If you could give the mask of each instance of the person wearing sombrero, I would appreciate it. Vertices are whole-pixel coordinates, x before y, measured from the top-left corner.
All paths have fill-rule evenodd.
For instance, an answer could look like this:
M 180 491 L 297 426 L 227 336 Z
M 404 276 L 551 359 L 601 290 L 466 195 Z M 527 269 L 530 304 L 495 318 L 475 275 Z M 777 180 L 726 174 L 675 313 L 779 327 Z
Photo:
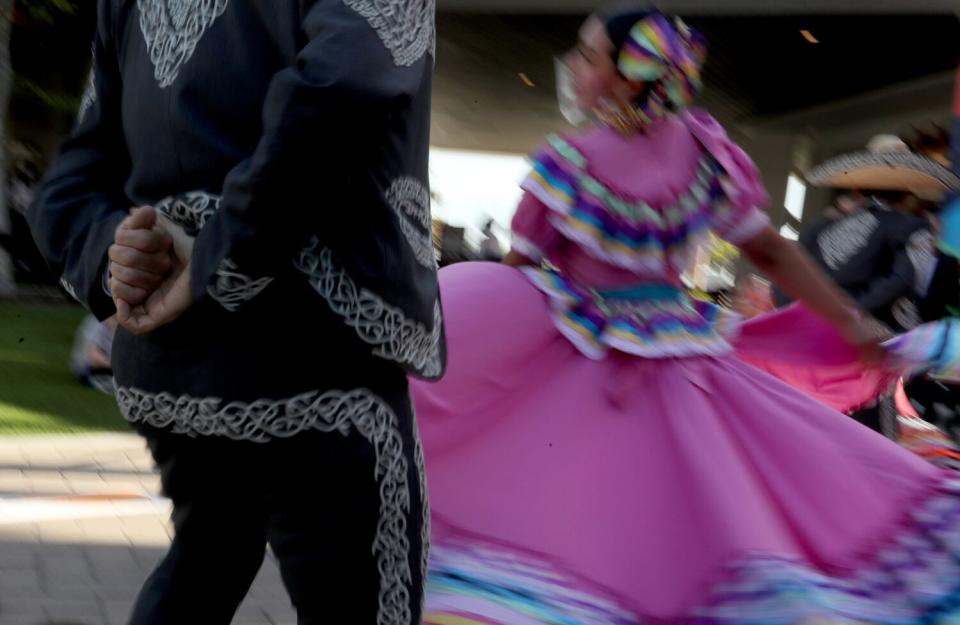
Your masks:
M 929 221 L 914 212 L 918 200 L 938 201 L 949 191 L 960 189 L 960 179 L 935 159 L 912 151 L 905 142 L 892 135 L 881 135 L 871 140 L 866 151 L 836 156 L 815 168 L 806 176 L 813 185 L 860 191 L 865 197 L 858 207 L 839 219 L 824 220 L 805 232 L 800 240 L 825 271 L 867 311 L 896 331 L 910 330 L 921 322 L 915 302 L 925 294 L 932 276 L 934 240 Z
M 960 198 L 955 192 L 940 206 L 934 219 L 934 230 L 937 237 L 928 284 L 917 305 L 919 319 L 926 321 L 960 317 L 960 231 Z M 954 442 L 960 441 L 960 383 L 931 376 L 917 376 L 904 382 L 905 393 L 918 415 L 950 436 Z M 958 74 L 954 111 L 955 117 L 952 141 L 950 135 L 943 129 L 933 133 L 921 133 L 911 142 L 916 149 L 956 172 L 960 170 L 960 75 Z
M 930 221 L 917 213 L 922 201 L 935 202 L 960 186 L 960 179 L 938 159 L 911 149 L 906 142 L 893 135 L 878 135 L 870 141 L 865 151 L 842 154 L 826 161 L 809 172 L 807 178 L 814 185 L 859 192 L 860 204 L 838 219 L 824 219 L 802 233 L 800 242 L 818 262 L 823 270 L 862 307 L 894 332 L 903 332 L 914 328 L 925 320 L 920 311 L 938 265 L 935 253 L 935 237 L 930 228 Z M 897 414 L 887 397 L 879 403 L 864 407 L 850 414 L 854 419 L 894 439 L 898 438 Z

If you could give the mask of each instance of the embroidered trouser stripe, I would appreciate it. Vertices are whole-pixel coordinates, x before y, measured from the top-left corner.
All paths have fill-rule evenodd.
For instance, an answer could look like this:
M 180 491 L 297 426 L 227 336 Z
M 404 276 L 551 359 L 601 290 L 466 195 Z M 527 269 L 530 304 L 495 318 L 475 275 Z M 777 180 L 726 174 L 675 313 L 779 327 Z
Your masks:
M 425 550 L 427 505 L 423 490 L 422 457 L 409 399 L 404 393 L 387 400 L 366 390 L 313 392 L 285 400 L 227 404 L 216 398 L 173 397 L 121 388 L 117 392 L 123 412 L 134 423 L 166 426 L 168 431 L 146 433 L 161 472 L 165 491 L 174 503 L 175 538 L 172 549 L 143 589 L 131 625 L 162 623 L 227 623 L 258 569 L 266 540 L 272 545 L 301 623 L 342 622 L 375 625 L 410 625 L 419 623 L 426 556 Z M 205 605 L 189 609 L 195 599 Z

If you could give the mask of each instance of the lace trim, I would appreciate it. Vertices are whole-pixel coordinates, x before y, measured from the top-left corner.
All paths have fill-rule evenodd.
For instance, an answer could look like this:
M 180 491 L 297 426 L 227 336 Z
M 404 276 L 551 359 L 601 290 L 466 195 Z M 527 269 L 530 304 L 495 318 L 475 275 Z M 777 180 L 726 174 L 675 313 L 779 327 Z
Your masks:
M 421 555 L 420 566 L 421 582 L 425 587 L 428 573 L 430 549 L 431 523 L 431 514 L 423 448 L 415 416 L 413 420 L 414 444 L 414 459 L 417 467 L 421 502 L 421 530 L 420 534 L 421 546 Z M 421 595 L 421 614 L 423 614 L 423 608 L 425 600 L 425 588 Z M 416 415 L 411 401 L 411 414 Z
M 430 194 L 426 187 L 417 179 L 410 177 L 403 177 L 394 181 L 386 191 L 385 199 L 397 216 L 401 230 L 414 253 L 417 262 L 424 267 L 435 270 L 437 266 L 436 253 L 432 237 L 432 223 L 430 207 Z
M 304 431 L 337 432 L 345 436 L 356 431 L 373 446 L 376 456 L 376 478 L 380 484 L 381 513 L 372 547 L 381 576 L 377 625 L 406 625 L 411 622 L 411 599 L 412 573 L 410 563 L 410 542 L 407 536 L 408 514 L 411 505 L 407 460 L 396 414 L 386 401 L 365 389 L 347 391 L 309 392 L 288 399 L 225 403 L 221 398 L 199 398 L 150 393 L 131 388 L 117 388 L 117 399 L 124 417 L 130 422 L 171 429 L 174 433 L 196 436 L 218 435 L 233 439 L 261 443 L 277 438 L 287 438 Z
M 186 193 L 165 198 L 154 205 L 155 209 L 163 213 L 167 218 L 188 231 L 199 231 L 220 208 L 221 197 L 204 191 L 192 191 Z
M 392 57 L 395 65 L 405 67 L 413 66 L 427 52 L 435 57 L 436 36 L 435 27 L 435 0 L 343 0 L 345 5 L 364 17 L 377 34 Z
M 308 276 L 310 284 L 327 303 L 331 311 L 342 318 L 346 324 L 354 329 L 360 339 L 374 348 L 373 353 L 378 357 L 410 366 L 428 378 L 438 377 L 442 371 L 441 343 L 442 327 L 442 315 L 439 301 L 435 303 L 433 328 L 429 329 L 423 324 L 408 318 L 402 310 L 385 302 L 381 297 L 366 289 L 359 287 L 349 275 L 334 262 L 332 251 L 321 246 L 318 237 L 313 237 L 309 245 L 302 251 L 295 263 L 297 269 Z
M 226 10 L 229 0 L 137 0 L 137 5 L 140 12 L 140 26 L 154 70 L 156 79 L 161 89 L 170 86 L 176 79 L 182 66 L 192 57 L 199 41 L 209 28 Z
M 269 277 L 253 278 L 240 272 L 236 264 L 231 259 L 223 259 L 216 273 L 217 280 L 214 284 L 208 287 L 208 294 L 224 308 L 233 313 L 243 304 L 251 300 L 261 293 L 275 278 Z

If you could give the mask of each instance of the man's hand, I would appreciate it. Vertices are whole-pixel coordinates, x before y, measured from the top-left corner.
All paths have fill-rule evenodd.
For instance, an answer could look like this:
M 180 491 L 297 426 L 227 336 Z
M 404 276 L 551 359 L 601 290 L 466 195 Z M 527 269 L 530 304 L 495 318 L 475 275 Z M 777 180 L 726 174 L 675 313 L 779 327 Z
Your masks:
M 173 268 L 172 250 L 173 238 L 166 230 L 158 227 L 158 213 L 151 207 L 134 208 L 129 216 L 123 221 L 115 232 L 115 243 L 108 250 L 110 278 L 109 284 L 111 293 L 115 299 L 121 299 L 132 306 L 140 305 L 166 280 Z
M 116 297 L 117 309 L 117 319 L 121 326 L 136 334 L 145 334 L 174 321 L 182 315 L 193 303 L 190 285 L 190 264 L 193 248 L 194 239 L 190 237 L 178 226 L 159 214 L 156 218 L 156 228 L 171 238 L 173 255 L 168 257 L 171 263 L 171 268 L 166 278 L 138 305 L 120 297 Z

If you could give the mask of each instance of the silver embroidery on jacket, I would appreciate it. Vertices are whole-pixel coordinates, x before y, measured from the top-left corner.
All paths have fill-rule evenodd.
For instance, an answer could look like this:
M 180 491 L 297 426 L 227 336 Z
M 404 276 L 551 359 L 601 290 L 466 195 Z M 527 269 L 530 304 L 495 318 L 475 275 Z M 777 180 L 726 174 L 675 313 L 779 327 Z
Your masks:
M 435 30 L 435 0 L 343 0 L 346 5 L 364 17 L 377 34 L 393 58 L 394 63 L 398 66 L 408 67 L 414 64 L 426 53 L 435 54 L 436 37 Z
M 140 26 L 154 70 L 155 77 L 160 87 L 165 88 L 171 85 L 176 79 L 182 66 L 192 57 L 199 41 L 216 20 L 225 12 L 229 0 L 136 0 L 140 15 Z

